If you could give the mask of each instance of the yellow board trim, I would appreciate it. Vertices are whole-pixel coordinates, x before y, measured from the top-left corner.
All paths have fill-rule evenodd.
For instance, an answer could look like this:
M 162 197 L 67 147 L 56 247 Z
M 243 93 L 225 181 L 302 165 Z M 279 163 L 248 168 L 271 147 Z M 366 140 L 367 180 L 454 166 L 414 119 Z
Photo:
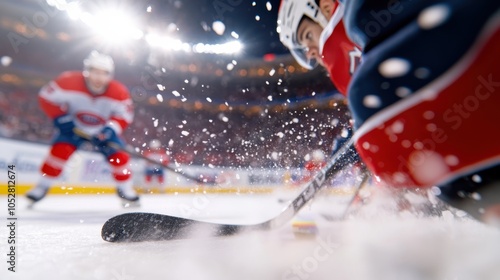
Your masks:
M 269 194 L 276 190 L 283 189 L 279 187 L 245 187 L 223 188 L 215 186 L 199 186 L 190 188 L 188 187 L 181 187 L 171 186 L 165 188 L 163 191 L 158 188 L 147 189 L 138 187 L 134 188 L 140 193 L 145 194 L 157 194 L 161 193 L 172 194 L 196 194 L 200 193 L 231 194 L 237 193 L 242 194 Z M 57 185 L 50 188 L 49 194 L 57 194 L 70 195 L 91 194 L 95 195 L 100 194 L 115 194 L 116 192 L 115 188 L 110 186 L 103 187 L 93 186 L 59 186 Z M 344 187 L 338 188 L 327 188 L 324 192 L 329 195 L 346 195 L 353 194 L 355 190 L 354 188 Z M 34 186 L 32 185 L 16 185 L 16 195 L 23 195 Z M 7 184 L 0 184 L 0 195 L 7 195 L 8 191 Z
M 209 187 L 197 187 L 193 188 L 183 187 L 166 187 L 163 192 L 157 188 L 153 188 L 149 190 L 142 188 L 135 188 L 139 193 L 158 194 L 156 193 L 177 194 L 182 194 L 211 193 L 243 193 L 247 194 L 254 193 L 271 193 L 274 189 L 269 187 L 247 188 L 231 188 Z M 52 186 L 50 189 L 48 194 L 61 194 L 65 195 L 82 194 L 115 194 L 116 191 L 114 187 L 100 187 L 78 186 Z M 16 185 L 16 195 L 25 195 L 33 186 L 31 185 Z M 0 195 L 8 195 L 8 190 L 7 185 L 5 184 L 0 185 Z

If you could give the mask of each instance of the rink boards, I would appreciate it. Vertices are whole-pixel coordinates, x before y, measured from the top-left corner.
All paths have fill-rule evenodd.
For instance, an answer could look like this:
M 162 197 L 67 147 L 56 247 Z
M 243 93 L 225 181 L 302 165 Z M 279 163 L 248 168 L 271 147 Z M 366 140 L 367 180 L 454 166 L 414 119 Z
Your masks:
M 133 173 L 134 185 L 138 190 L 143 192 L 190 193 L 270 193 L 277 189 L 294 191 L 300 187 L 302 183 L 298 182 L 302 176 L 303 170 L 299 169 L 266 169 L 260 168 L 256 169 L 214 168 L 199 166 L 174 166 L 191 175 L 201 175 L 205 178 L 216 181 L 217 185 L 201 185 L 189 180 L 174 172 L 165 171 L 166 176 L 164 184 L 160 186 L 156 181 L 149 185 L 144 182 L 144 170 L 146 162 L 138 158 L 132 158 L 130 167 Z M 86 151 L 78 150 L 69 160 L 58 182 L 50 191 L 51 193 L 68 194 L 94 194 L 115 193 L 114 184 L 109 167 L 100 154 Z M 0 156 L 0 170 L 4 170 L 0 176 L 0 195 L 6 195 L 8 180 L 7 169 L 12 165 L 16 174 L 15 179 L 16 192 L 20 194 L 24 193 L 38 181 L 40 167 L 49 151 L 49 146 L 41 144 L 13 140 L 0 137 L 0 145 L 2 149 Z M 337 186 L 332 192 L 342 194 L 352 192 L 350 187 L 345 187 Z

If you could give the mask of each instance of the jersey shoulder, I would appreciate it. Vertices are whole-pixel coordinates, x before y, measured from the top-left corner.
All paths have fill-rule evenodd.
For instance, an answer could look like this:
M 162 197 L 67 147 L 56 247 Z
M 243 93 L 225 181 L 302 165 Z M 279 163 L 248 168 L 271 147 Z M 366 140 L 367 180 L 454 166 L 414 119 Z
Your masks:
M 347 36 L 343 22 L 340 21 L 330 29 L 324 31 L 323 35 L 325 35 L 322 47 L 323 63 L 324 61 L 325 66 L 329 73 L 333 83 L 342 94 L 346 95 L 348 86 L 352 75 L 359 64 L 361 60 L 361 52 L 358 46 L 355 45 Z
M 83 73 L 79 71 L 67 71 L 59 75 L 54 81 L 61 89 L 66 90 L 83 92 L 91 94 L 87 87 Z M 123 84 L 116 80 L 112 80 L 109 84 L 107 90 L 100 96 L 104 96 L 113 99 L 121 101 L 130 99 L 129 90 Z
M 54 81 L 61 89 L 68 90 L 86 91 L 86 87 L 83 75 L 81 72 L 75 71 L 66 71 L 68 72 L 64 72 L 57 77 Z
M 106 96 L 121 101 L 130 99 L 130 95 L 128 90 L 126 86 L 116 80 L 112 80 L 109 85 L 108 88 L 104 94 Z

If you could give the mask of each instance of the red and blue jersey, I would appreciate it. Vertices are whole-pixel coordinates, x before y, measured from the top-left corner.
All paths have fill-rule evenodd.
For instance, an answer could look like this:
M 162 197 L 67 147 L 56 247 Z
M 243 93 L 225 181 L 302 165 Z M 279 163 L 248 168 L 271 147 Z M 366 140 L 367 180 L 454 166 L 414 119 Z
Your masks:
M 325 67 L 329 73 L 332 81 L 335 86 L 343 95 L 347 96 L 347 89 L 353 74 L 361 59 L 361 49 L 353 43 L 347 36 L 342 18 L 344 14 L 344 5 L 339 4 L 334 8 L 332 17 L 320 36 L 320 40 L 319 44 L 323 62 Z
M 366 32 L 367 23 L 376 22 L 376 16 L 389 13 L 381 2 L 357 0 L 352 0 L 356 16 L 346 17 L 357 20 L 346 25 L 356 27 L 355 31 L 364 31 L 369 47 L 364 49 L 363 60 L 354 74 L 348 90 L 348 100 L 356 126 L 355 141 L 356 149 L 371 171 L 391 186 L 402 187 L 426 187 L 441 185 L 500 164 L 500 133 L 498 129 L 500 94 L 500 57 L 497 52 L 500 47 L 500 3 L 495 1 L 443 1 L 438 4 L 434 1 L 400 1 L 404 9 L 391 14 L 391 21 L 385 27 L 380 24 L 380 32 L 374 33 Z

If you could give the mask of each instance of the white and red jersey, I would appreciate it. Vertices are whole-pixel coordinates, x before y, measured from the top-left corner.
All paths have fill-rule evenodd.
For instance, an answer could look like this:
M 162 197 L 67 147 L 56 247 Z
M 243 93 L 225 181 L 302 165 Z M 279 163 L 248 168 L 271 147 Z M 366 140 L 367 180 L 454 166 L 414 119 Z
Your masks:
M 168 164 L 170 160 L 166 150 L 164 149 L 155 149 L 151 150 L 147 150 L 144 152 L 144 156 L 146 157 L 162 164 Z M 145 164 L 148 169 L 152 169 L 157 167 L 159 166 L 149 161 Z
M 342 19 L 344 12 L 344 5 L 337 3 L 333 10 L 333 14 L 327 26 L 326 26 L 321 34 L 319 43 L 320 51 L 325 67 L 329 73 L 332 81 L 335 86 L 343 95 L 347 96 L 347 89 L 356 66 L 360 63 L 361 57 L 361 49 L 353 43 L 347 36 Z
M 304 167 L 306 171 L 304 175 L 301 180 L 303 181 L 301 182 L 306 182 L 312 179 L 313 176 L 320 170 L 325 166 L 326 166 L 326 162 L 323 160 L 320 161 L 316 160 L 310 160 L 305 163 Z
M 74 117 L 74 122 L 77 127 L 89 135 L 93 135 L 99 132 L 104 126 L 108 126 L 114 129 L 117 134 L 121 134 L 124 129 L 132 122 L 134 116 L 133 109 L 133 104 L 126 86 L 113 79 L 104 93 L 97 95 L 92 94 L 87 88 L 84 76 L 81 72 L 65 72 L 42 88 L 39 94 L 39 99 L 42 110 L 51 118 L 55 118 L 64 114 L 68 114 Z
M 311 172 L 316 172 L 322 169 L 326 164 L 326 162 L 324 161 L 318 161 L 312 160 L 305 163 L 305 169 Z

